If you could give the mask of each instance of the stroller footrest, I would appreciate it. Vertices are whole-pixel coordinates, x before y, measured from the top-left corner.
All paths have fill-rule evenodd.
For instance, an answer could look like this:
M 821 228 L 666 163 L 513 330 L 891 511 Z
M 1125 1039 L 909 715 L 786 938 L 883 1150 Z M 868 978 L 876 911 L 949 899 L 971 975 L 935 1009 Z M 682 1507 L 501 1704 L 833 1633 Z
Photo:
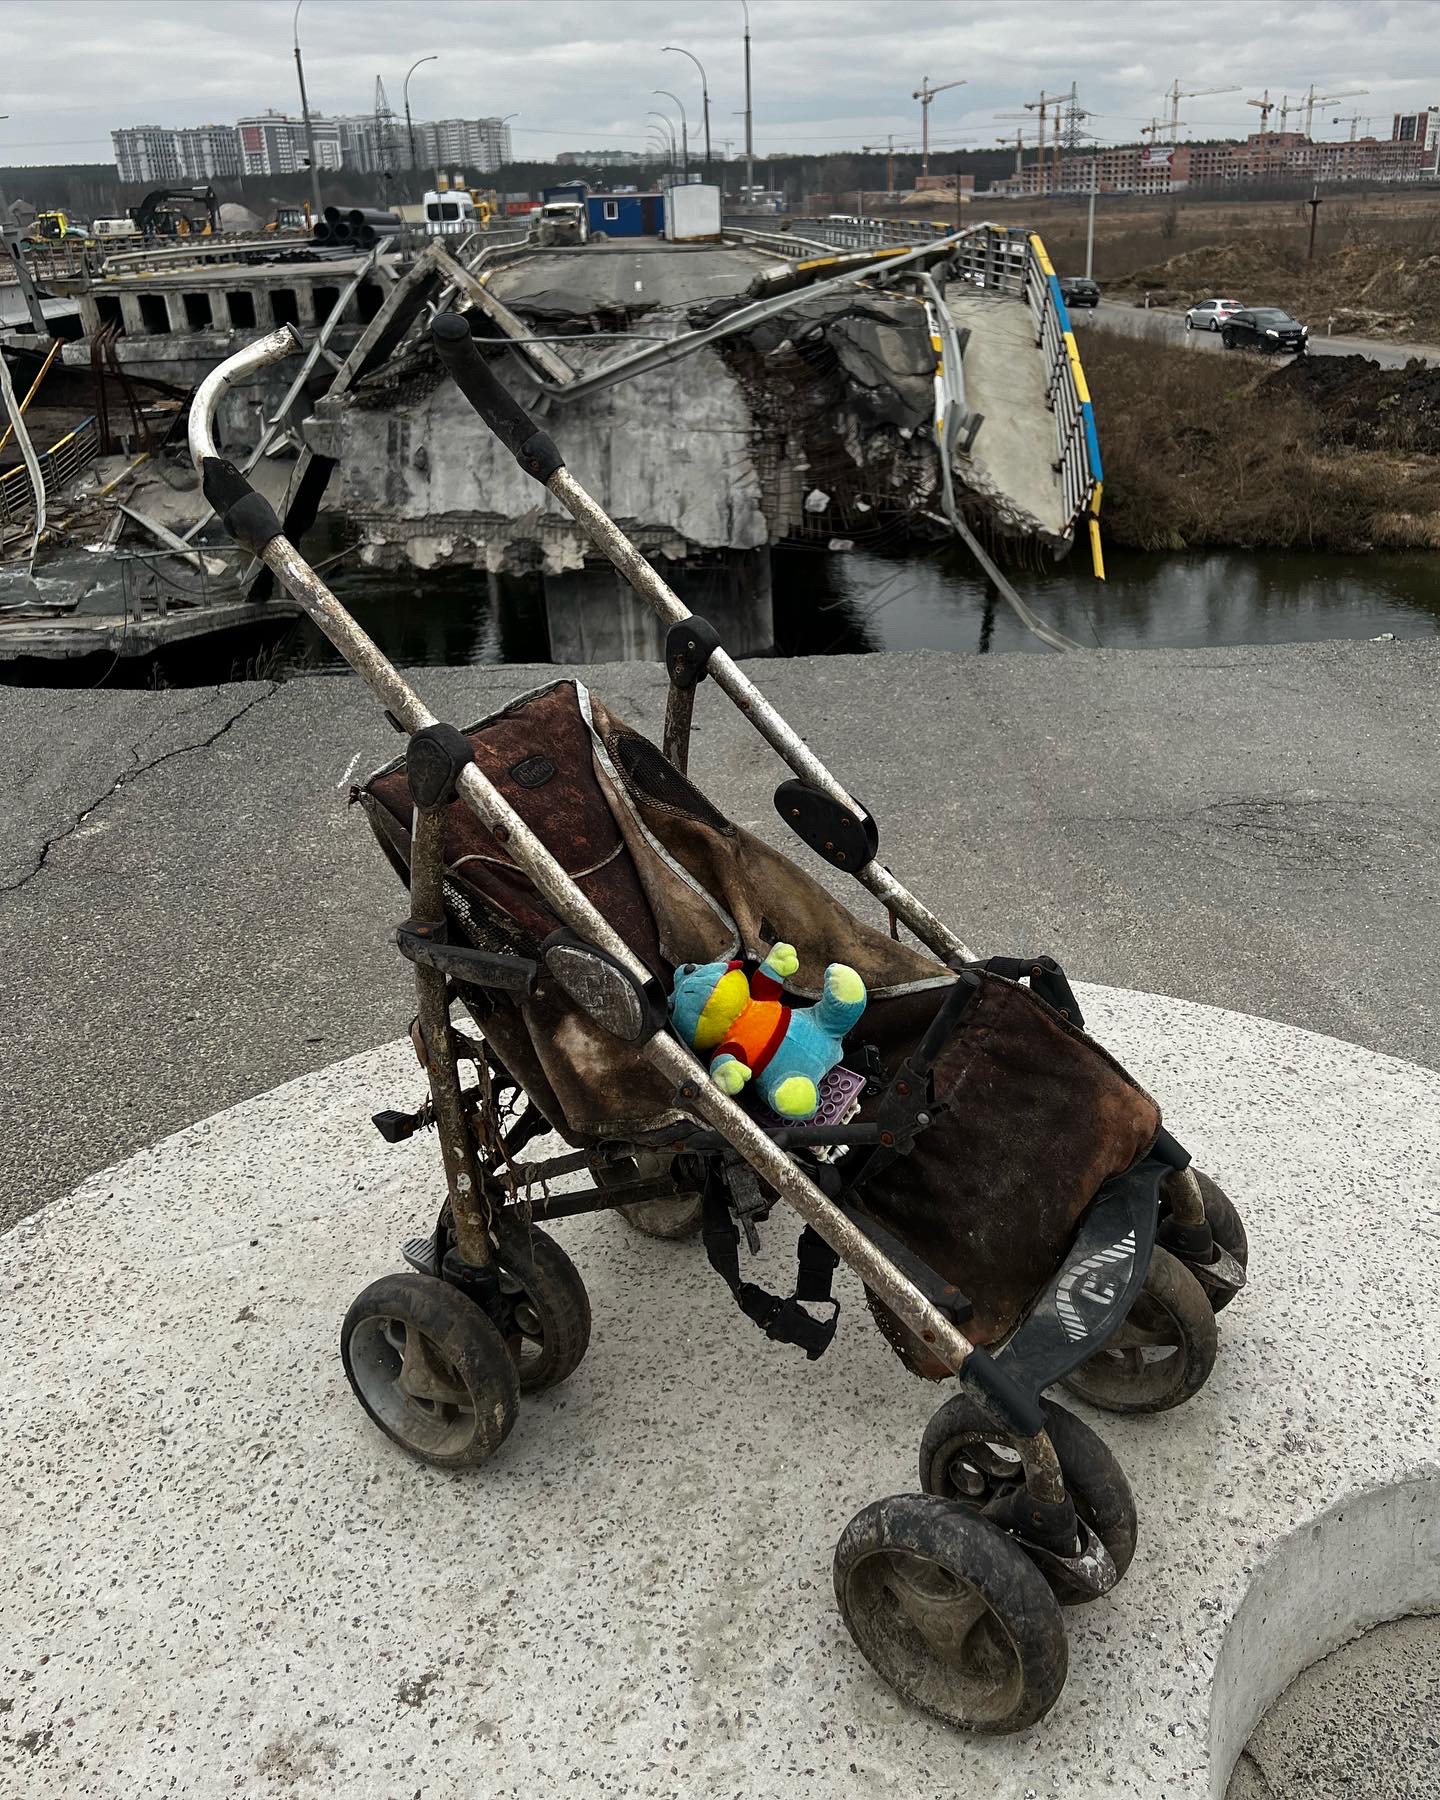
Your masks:
M 436 1244 L 435 1234 L 431 1232 L 407 1240 L 402 1247 L 402 1257 L 406 1264 L 419 1273 L 432 1276 L 438 1275 L 435 1258 Z
M 1148 1157 L 1104 1184 L 1083 1219 L 1067 1259 L 996 1360 L 1018 1382 L 1038 1394 L 1096 1354 L 1122 1325 L 1145 1280 L 1156 1240 L 1161 1184 L 1167 1165 Z

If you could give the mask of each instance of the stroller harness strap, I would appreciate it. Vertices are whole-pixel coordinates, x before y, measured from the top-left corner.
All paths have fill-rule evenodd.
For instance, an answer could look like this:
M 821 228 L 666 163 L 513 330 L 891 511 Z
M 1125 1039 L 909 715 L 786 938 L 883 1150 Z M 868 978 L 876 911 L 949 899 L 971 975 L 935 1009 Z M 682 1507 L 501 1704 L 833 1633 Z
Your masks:
M 839 1308 L 831 1293 L 833 1275 L 840 1257 L 807 1223 L 797 1245 L 798 1270 L 795 1293 L 785 1299 L 739 1277 L 739 1231 L 731 1215 L 726 1183 L 718 1167 L 712 1166 L 704 1183 L 702 1234 L 708 1262 L 730 1289 L 742 1311 L 774 1341 L 803 1348 L 808 1360 L 817 1360 L 829 1348 L 838 1326 Z M 829 1304 L 830 1318 L 818 1321 L 805 1312 L 802 1304 Z

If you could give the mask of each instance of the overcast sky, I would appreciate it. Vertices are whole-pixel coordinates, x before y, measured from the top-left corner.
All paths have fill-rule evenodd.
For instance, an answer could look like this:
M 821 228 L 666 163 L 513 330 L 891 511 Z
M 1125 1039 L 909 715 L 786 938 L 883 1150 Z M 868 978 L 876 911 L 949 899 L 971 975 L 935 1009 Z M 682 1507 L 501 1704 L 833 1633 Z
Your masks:
M 872 145 L 894 132 L 897 146 L 919 143 L 919 108 L 910 96 L 927 74 L 933 84 L 966 79 L 931 105 L 932 143 L 939 147 L 988 147 L 1015 126 L 994 117 L 1074 83 L 1101 140 L 1133 140 L 1177 75 L 1183 90 L 1236 87 L 1240 91 L 1184 100 L 1180 113 L 1193 135 L 1239 135 L 1259 124 L 1247 97 L 1369 91 L 1316 109 L 1316 136 L 1348 136 L 1335 115 L 1367 114 L 1385 137 L 1393 113 L 1440 102 L 1440 0 L 948 0 L 750 0 L 756 155 Z M 298 21 L 312 111 L 369 112 L 378 73 L 398 114 L 406 71 L 416 58 L 436 54 L 410 81 L 411 108 L 417 118 L 519 113 L 511 124 L 516 155 L 548 156 L 566 148 L 643 148 L 652 107 L 675 108 L 651 90 L 668 87 L 682 98 L 699 141 L 700 85 L 694 65 L 661 47 L 675 41 L 698 56 L 709 74 L 713 143 L 743 150 L 742 0 L 303 0 Z M 225 122 L 268 107 L 299 113 L 292 48 L 293 0 L 0 0 L 0 145 L 0 164 L 110 161 L 109 129 L 120 125 Z

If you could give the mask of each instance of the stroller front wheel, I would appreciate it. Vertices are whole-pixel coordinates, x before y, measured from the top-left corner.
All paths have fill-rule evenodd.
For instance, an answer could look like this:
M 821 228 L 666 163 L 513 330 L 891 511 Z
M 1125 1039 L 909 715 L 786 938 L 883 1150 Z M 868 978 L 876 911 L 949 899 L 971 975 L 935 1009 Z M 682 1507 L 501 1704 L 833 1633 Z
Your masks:
M 1065 1683 L 1069 1650 L 1059 1605 L 1038 1569 L 1010 1537 L 986 1520 L 934 1495 L 901 1495 L 875 1501 L 856 1514 L 840 1537 L 834 1560 L 834 1587 L 838 1608 L 855 1643 L 879 1675 L 909 1701 L 953 1725 L 979 1733 L 998 1734 L 1024 1730 L 1049 1712 Z
M 1171 1409 L 1192 1397 L 1204 1384 L 1213 1369 L 1218 1347 L 1215 1313 L 1205 1289 L 1185 1265 L 1162 1246 L 1156 1244 L 1143 1287 L 1121 1327 L 1104 1348 L 1064 1378 L 1064 1385 L 1080 1398 L 1101 1409 L 1124 1413 L 1154 1412 Z
M 1024 1484 L 1024 1470 L 1017 1452 L 995 1433 L 997 1428 L 963 1388 L 934 1413 L 923 1436 L 918 1460 L 922 1491 L 943 1497 L 978 1513 L 996 1499 L 1010 1496 Z M 1046 1431 L 1059 1463 L 1066 1490 L 1078 1517 L 1102 1541 L 1121 1578 L 1133 1559 L 1137 1534 L 1137 1514 L 1131 1489 L 1117 1459 L 1097 1433 L 1058 1403 L 1044 1397 L 1040 1403 Z M 1095 1590 L 1067 1582 L 1060 1567 L 1040 1565 L 1061 1605 L 1083 1604 L 1097 1597 Z
M 409 1453 L 436 1466 L 455 1468 L 477 1465 L 498 1450 L 515 1423 L 520 1392 L 515 1365 L 497 1328 L 479 1306 L 454 1287 L 431 1275 L 404 1273 L 385 1276 L 368 1286 L 351 1305 L 341 1329 L 341 1355 L 347 1378 L 362 1407 L 381 1430 Z

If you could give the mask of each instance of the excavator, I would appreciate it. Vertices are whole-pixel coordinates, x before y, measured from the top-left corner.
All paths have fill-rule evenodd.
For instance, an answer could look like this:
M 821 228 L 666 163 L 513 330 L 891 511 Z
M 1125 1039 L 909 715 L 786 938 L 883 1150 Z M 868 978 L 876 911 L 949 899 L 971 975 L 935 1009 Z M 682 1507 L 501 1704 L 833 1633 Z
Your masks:
M 130 217 L 142 238 L 209 235 L 220 230 L 219 207 L 213 187 L 164 188 L 151 191 L 135 206 L 130 209 Z M 197 205 L 205 210 L 208 222 L 197 228 L 194 217 Z
M 72 221 L 67 212 L 56 210 L 37 214 L 31 223 L 24 242 L 27 247 L 43 247 L 67 240 L 85 240 L 88 235 L 84 229 Z

